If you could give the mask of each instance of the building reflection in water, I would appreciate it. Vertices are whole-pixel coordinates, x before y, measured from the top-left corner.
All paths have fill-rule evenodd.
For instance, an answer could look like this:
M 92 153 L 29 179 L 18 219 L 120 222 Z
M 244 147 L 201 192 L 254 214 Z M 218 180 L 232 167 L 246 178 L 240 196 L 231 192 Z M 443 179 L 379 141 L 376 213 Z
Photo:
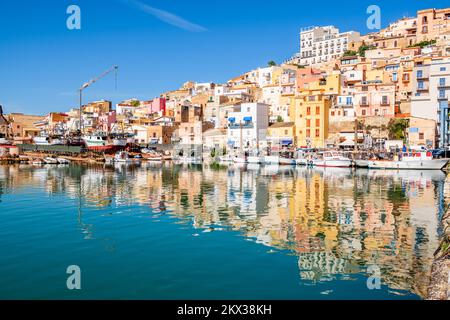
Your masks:
M 335 277 L 348 278 L 357 273 L 364 273 L 367 266 L 376 265 L 381 269 L 383 282 L 393 290 L 406 290 L 425 297 L 433 253 L 438 244 L 439 221 L 443 208 L 443 187 L 445 176 L 442 172 L 397 171 L 374 171 L 342 169 L 317 169 L 247 166 L 217 166 L 206 168 L 195 166 L 176 166 L 148 163 L 141 166 L 91 167 L 72 166 L 60 167 L 0 166 L 0 202 L 3 194 L 15 189 L 38 186 L 49 194 L 62 193 L 74 200 L 77 209 L 80 228 L 87 239 L 94 239 L 92 225 L 83 223 L 83 208 L 111 208 L 111 214 L 121 214 L 128 211 L 120 209 L 132 205 L 149 206 L 148 215 L 169 215 L 198 229 L 211 230 L 238 230 L 243 236 L 276 250 L 282 250 L 298 256 L 299 277 L 305 281 L 325 281 Z

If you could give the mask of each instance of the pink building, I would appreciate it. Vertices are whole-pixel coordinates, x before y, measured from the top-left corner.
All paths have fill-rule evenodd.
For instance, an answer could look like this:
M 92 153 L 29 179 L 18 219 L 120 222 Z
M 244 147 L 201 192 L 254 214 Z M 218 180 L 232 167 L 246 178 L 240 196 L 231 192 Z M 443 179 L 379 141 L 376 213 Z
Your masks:
M 355 85 L 356 92 L 354 94 L 353 102 L 355 109 L 356 116 L 361 117 L 380 116 L 387 117 L 391 117 L 395 116 L 395 102 L 396 98 L 395 91 L 395 84 L 371 83 L 362 83 L 364 84 Z
M 111 111 L 111 112 L 100 115 L 98 119 L 98 128 L 104 132 L 109 132 L 111 131 L 113 126 L 116 122 L 117 120 L 116 115 L 116 111 Z
M 166 114 L 166 99 L 164 98 L 156 98 L 153 100 L 144 102 L 144 106 L 148 109 L 147 113 L 150 114 L 157 114 L 160 116 L 165 116 Z
M 309 84 L 323 77 L 323 74 L 321 70 L 310 68 L 305 68 L 303 69 L 299 69 L 298 68 L 296 77 L 297 89 L 298 92 L 309 88 Z

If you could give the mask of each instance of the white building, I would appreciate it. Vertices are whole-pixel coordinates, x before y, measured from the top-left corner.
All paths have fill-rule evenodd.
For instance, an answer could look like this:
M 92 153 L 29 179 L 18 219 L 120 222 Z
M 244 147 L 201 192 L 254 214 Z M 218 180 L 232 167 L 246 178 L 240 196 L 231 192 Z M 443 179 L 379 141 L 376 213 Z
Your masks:
M 282 68 L 278 66 L 270 66 L 272 67 L 260 68 L 258 70 L 258 74 L 257 83 L 259 87 L 263 87 L 269 85 L 274 84 L 274 75 L 275 71 L 279 71 L 280 75 L 281 74 L 281 70 Z
M 450 58 L 435 58 L 430 65 L 420 65 L 415 67 L 412 78 L 413 84 L 413 95 L 411 99 L 411 116 L 414 117 L 429 119 L 437 121 L 438 127 L 438 139 L 440 148 L 450 146 L 450 132 L 449 127 L 450 123 L 449 114 L 450 80 Z
M 359 41 L 360 39 L 360 33 L 352 31 L 341 33 L 340 34 L 338 29 L 333 26 L 327 26 L 323 27 L 311 27 L 302 29 L 300 35 L 300 59 L 299 63 L 302 65 L 314 65 L 333 60 L 343 55 L 348 48 L 349 43 Z
M 238 149 L 242 147 L 243 150 L 248 150 L 259 147 L 260 142 L 266 141 L 269 118 L 269 105 L 262 103 L 244 103 L 236 107 L 235 111 L 228 114 L 228 119 L 227 140 L 229 147 Z

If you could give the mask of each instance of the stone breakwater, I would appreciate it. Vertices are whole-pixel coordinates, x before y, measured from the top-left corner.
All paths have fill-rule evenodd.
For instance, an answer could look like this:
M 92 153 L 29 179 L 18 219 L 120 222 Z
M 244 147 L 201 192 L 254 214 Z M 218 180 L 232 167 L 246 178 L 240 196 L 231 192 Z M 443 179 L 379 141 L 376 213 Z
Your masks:
M 440 244 L 435 253 L 434 263 L 432 267 L 430 284 L 428 292 L 428 299 L 435 300 L 450 300 L 450 176 L 448 176 L 445 183 L 445 191 L 444 189 L 446 211 L 442 219 L 443 232 Z

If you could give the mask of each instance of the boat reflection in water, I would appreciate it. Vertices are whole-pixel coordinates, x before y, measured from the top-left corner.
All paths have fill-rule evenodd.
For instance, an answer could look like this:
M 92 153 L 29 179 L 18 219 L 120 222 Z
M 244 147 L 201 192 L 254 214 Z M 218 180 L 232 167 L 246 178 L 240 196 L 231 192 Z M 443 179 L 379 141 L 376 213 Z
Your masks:
M 30 197 L 30 187 L 39 190 L 49 198 L 56 194 L 73 200 L 74 212 L 78 207 L 80 228 L 85 236 L 84 241 L 112 242 L 106 248 L 127 247 L 133 254 L 122 253 L 120 258 L 109 257 L 118 269 L 133 268 L 133 272 L 121 276 L 131 282 L 138 269 L 157 268 L 162 275 L 167 269 L 181 267 L 185 273 L 184 282 L 196 272 L 190 259 L 180 251 L 180 256 L 158 256 L 156 252 L 160 246 L 164 252 L 177 252 L 174 239 L 184 230 L 191 229 L 194 237 L 204 232 L 221 231 L 222 238 L 212 237 L 192 248 L 188 255 L 202 264 L 195 264 L 196 268 L 203 268 L 205 283 L 197 283 L 198 295 L 178 282 L 175 276 L 164 280 L 174 287 L 167 296 L 158 287 L 158 278 L 153 279 L 150 285 L 140 290 L 155 290 L 144 297 L 173 297 L 173 292 L 184 292 L 183 298 L 207 297 L 231 298 L 225 292 L 235 292 L 247 298 L 260 297 L 261 287 L 225 287 L 234 283 L 252 281 L 245 278 L 247 270 L 264 274 L 264 279 L 257 280 L 270 284 L 270 293 L 262 297 L 278 298 L 319 298 L 326 294 L 330 297 L 359 298 L 371 298 L 372 293 L 362 286 L 366 282 L 368 266 L 376 266 L 381 271 L 381 298 L 405 296 L 409 298 L 426 297 L 433 254 L 438 245 L 439 219 L 443 209 L 443 189 L 445 174 L 439 171 L 384 171 L 354 170 L 347 168 L 317 168 L 274 166 L 243 166 L 238 164 L 202 166 L 188 164 L 176 165 L 165 163 L 144 163 L 140 165 L 128 165 L 97 167 L 83 167 L 72 165 L 64 167 L 0 166 L 0 211 L 16 209 L 21 198 Z M 240 255 L 231 247 L 232 237 L 237 233 L 242 237 L 239 243 L 247 249 L 245 239 L 258 243 L 250 249 L 256 255 L 250 258 L 248 252 Z M 158 224 L 164 227 L 159 231 L 153 227 L 140 228 L 147 220 L 114 220 L 114 215 L 129 218 L 157 217 Z M 277 253 L 264 268 L 258 265 L 262 254 L 267 255 Z M 129 244 L 125 236 L 117 234 L 121 229 L 137 237 L 135 242 Z M 6 226 L 14 216 L 4 215 L 0 219 L 0 227 Z M 70 215 L 64 215 L 60 225 L 70 229 Z M 138 258 L 151 253 L 152 261 L 142 265 L 143 261 Z M 209 256 L 213 254 L 225 255 L 220 263 Z M 31 214 L 35 208 L 29 204 L 20 208 Z M 9 254 L 0 249 L 2 266 Z M 241 270 L 242 278 L 237 270 L 224 279 L 227 269 Z M 66 230 L 60 230 L 57 241 L 63 241 Z M 0 239 L 3 243 L 11 243 L 5 234 Z M 159 232 L 164 234 L 165 241 L 158 242 Z M 33 264 L 34 256 L 28 256 L 28 265 Z M 223 272 L 220 278 L 214 277 L 216 272 Z M 32 241 L 38 241 L 40 237 L 36 234 Z M 147 272 L 142 277 L 152 277 Z M 142 245 L 138 251 L 134 245 Z M 282 280 L 289 279 L 289 285 Z

